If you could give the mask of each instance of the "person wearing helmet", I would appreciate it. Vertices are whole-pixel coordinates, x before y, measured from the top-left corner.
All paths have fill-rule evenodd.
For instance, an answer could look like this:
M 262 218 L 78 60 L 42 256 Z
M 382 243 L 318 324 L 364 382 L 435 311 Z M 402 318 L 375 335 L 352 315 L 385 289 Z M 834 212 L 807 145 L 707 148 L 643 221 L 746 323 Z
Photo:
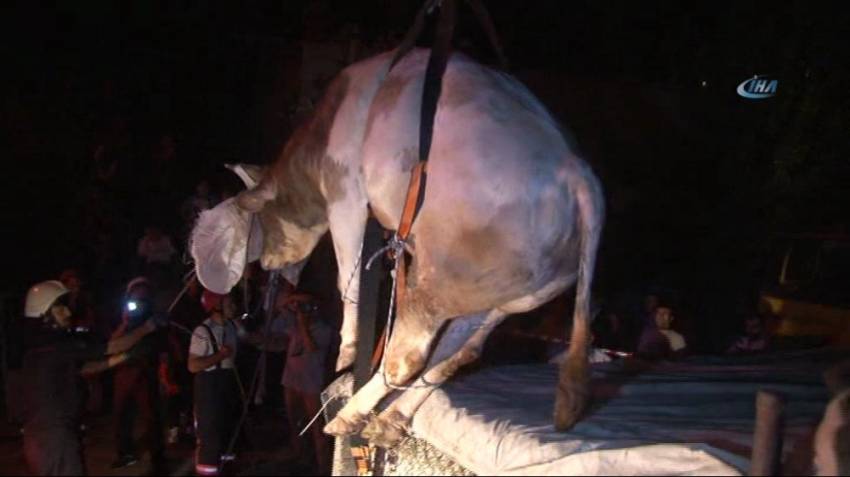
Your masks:
M 147 335 L 156 329 L 154 322 L 148 320 L 131 333 L 107 343 L 98 342 L 88 334 L 74 333 L 73 318 L 67 304 L 69 290 L 60 281 L 52 280 L 39 283 L 30 288 L 26 296 L 24 314 L 26 318 L 24 331 L 25 351 L 22 362 L 24 381 L 22 385 L 25 459 L 33 475 L 81 475 L 85 473 L 80 435 L 81 411 L 84 388 L 82 376 L 104 371 L 125 361 L 130 350 Z
M 234 432 L 239 411 L 239 387 L 235 366 L 236 351 L 240 340 L 251 338 L 234 319 L 236 308 L 231 297 L 206 290 L 202 294 L 201 303 L 209 317 L 194 330 L 189 351 L 188 370 L 195 375 L 194 403 L 197 439 L 196 468 L 197 475 L 217 475 L 222 463 L 233 458 L 224 456 Z
M 158 332 L 146 337 L 138 346 L 139 350 L 131 359 L 117 367 L 114 374 L 114 421 L 115 427 L 116 459 L 112 464 L 112 468 L 116 469 L 135 465 L 139 460 L 135 447 L 134 431 L 135 415 L 134 410 L 139 413 L 145 429 L 145 443 L 150 454 L 150 462 L 153 473 L 163 473 L 166 467 L 165 458 L 164 432 L 160 409 L 159 364 L 163 359 L 166 350 L 164 333 Z M 126 287 L 124 304 L 122 310 L 121 323 L 111 337 L 117 338 L 133 332 L 149 318 L 155 315 L 156 311 L 154 286 L 146 277 L 137 277 L 130 281 Z

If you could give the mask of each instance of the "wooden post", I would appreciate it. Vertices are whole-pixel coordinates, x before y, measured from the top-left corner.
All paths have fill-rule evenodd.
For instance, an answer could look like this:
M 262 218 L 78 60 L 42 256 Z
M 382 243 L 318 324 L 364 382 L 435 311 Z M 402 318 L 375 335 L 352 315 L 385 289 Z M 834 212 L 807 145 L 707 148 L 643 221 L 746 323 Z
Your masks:
M 750 469 L 749 476 L 771 476 L 780 475 L 783 438 L 784 399 L 781 395 L 769 391 L 759 390 L 756 397 L 756 415 Z
M 361 277 L 360 282 L 358 304 L 358 337 L 357 354 L 354 365 L 354 393 L 371 378 L 371 359 L 376 343 L 377 318 L 379 314 L 378 306 L 381 278 L 384 269 L 381 262 L 377 260 L 370 270 L 366 270 L 367 263 L 374 253 L 378 251 L 383 245 L 383 229 L 374 218 L 369 218 L 366 227 L 360 264 Z
M 360 270 L 361 274 L 358 301 L 358 333 L 357 352 L 353 369 L 353 384 L 352 395 L 372 377 L 371 360 L 376 341 L 377 320 L 380 312 L 378 308 L 381 279 L 381 274 L 386 273 L 379 260 L 369 271 L 365 268 L 369 260 L 383 245 L 383 229 L 375 219 L 370 217 L 367 223 L 360 260 Z M 368 442 L 358 434 L 335 438 L 333 476 L 357 476 L 373 470 L 364 468 L 371 460 L 365 456 L 368 449 Z M 343 403 L 338 403 L 341 409 Z

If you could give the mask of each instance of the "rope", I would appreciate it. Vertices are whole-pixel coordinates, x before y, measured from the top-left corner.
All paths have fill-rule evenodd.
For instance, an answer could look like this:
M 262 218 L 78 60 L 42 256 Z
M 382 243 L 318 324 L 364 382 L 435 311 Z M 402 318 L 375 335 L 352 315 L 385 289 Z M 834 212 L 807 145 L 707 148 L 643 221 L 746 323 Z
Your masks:
M 358 305 L 358 302 L 348 298 L 348 292 L 351 286 L 354 277 L 359 269 L 360 263 L 361 262 L 364 244 L 364 242 L 362 239 L 359 251 L 357 261 L 356 261 L 349 278 L 346 286 L 342 294 L 342 300 L 351 304 Z
M 190 272 L 185 275 L 183 279 L 184 283 L 184 287 L 180 291 L 170 305 L 167 310 L 167 314 L 170 315 L 174 308 L 179 302 L 185 294 L 191 284 L 191 280 L 194 279 L 195 272 L 194 267 Z
M 366 267 L 365 265 L 366 270 L 371 270 L 371 267 L 374 261 L 381 256 L 387 251 L 392 250 L 394 256 L 406 250 L 405 243 L 402 241 L 395 235 L 391 240 L 389 244 L 383 247 L 374 253 L 367 262 Z
M 234 367 L 230 369 L 232 369 L 234 373 L 240 393 L 243 404 L 248 402 L 248 397 L 245 390 L 238 368 L 234 359 Z
M 315 422 L 322 414 L 331 402 L 336 399 L 340 396 L 341 392 L 337 392 L 337 393 L 329 397 L 325 403 L 321 407 L 319 410 L 307 424 L 299 434 L 298 436 L 302 437 Z
M 393 329 L 393 323 L 395 315 L 395 307 L 397 283 L 397 278 L 400 266 L 400 260 L 404 260 L 403 256 L 396 254 L 394 256 L 394 267 L 391 276 L 392 282 L 391 293 L 387 318 L 385 337 L 383 345 L 383 353 L 378 372 L 381 376 L 385 385 L 393 389 L 398 389 L 389 383 L 386 376 L 385 369 L 388 353 L 388 347 Z M 393 238 L 393 245 L 397 245 L 400 240 L 396 234 Z
M 185 294 L 191 284 L 191 280 L 195 280 L 195 270 L 193 269 L 184 276 L 185 285 L 172 302 L 168 308 L 166 314 L 169 318 L 168 321 L 168 325 L 193 337 L 196 337 L 204 341 L 209 341 L 209 339 L 201 335 L 196 335 L 193 331 L 179 323 L 175 322 L 170 319 L 170 316 L 173 310 Z
M 391 276 L 392 282 L 391 293 L 387 318 L 385 337 L 383 345 L 383 353 L 380 366 L 377 372 L 381 375 L 385 386 L 394 390 L 404 390 L 426 388 L 434 385 L 424 380 L 424 374 L 419 378 L 423 384 L 419 385 L 400 386 L 389 383 L 385 371 L 385 365 L 388 354 L 388 347 L 393 331 L 393 324 L 395 316 L 395 310 L 397 283 L 401 260 L 404 260 L 404 253 L 408 248 L 406 241 L 400 238 L 397 232 L 391 239 L 389 244 L 381 249 L 372 256 L 367 264 L 366 268 L 369 269 L 376 258 L 388 250 L 393 250 L 394 267 Z

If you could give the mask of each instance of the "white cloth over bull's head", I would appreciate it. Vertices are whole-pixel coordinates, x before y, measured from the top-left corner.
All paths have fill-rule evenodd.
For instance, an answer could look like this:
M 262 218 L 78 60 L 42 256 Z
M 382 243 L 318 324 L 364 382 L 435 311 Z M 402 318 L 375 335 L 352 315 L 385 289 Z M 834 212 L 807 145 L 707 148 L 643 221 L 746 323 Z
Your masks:
M 263 233 L 260 225 L 250 212 L 244 210 L 237 205 L 235 198 L 229 198 L 211 209 L 201 213 L 193 229 L 190 242 L 190 251 L 194 260 L 198 279 L 205 288 L 220 294 L 228 293 L 240 279 L 247 264 L 260 258 L 263 245 Z M 249 190 L 255 187 L 263 171 L 260 167 L 238 164 L 226 164 L 225 166 L 239 176 Z
M 225 200 L 212 209 L 202 212 L 195 225 L 190 242 L 190 251 L 194 259 L 198 279 L 205 288 L 220 294 L 228 293 L 242 277 L 246 265 L 261 258 L 264 245 L 264 232 L 257 214 L 239 205 L 239 196 Z M 241 164 L 229 165 L 225 166 L 235 172 L 250 190 L 255 190 L 264 171 L 261 167 Z M 285 279 L 295 285 L 306 262 L 304 261 L 285 266 L 279 270 Z
M 195 262 L 198 279 L 205 288 L 220 294 L 228 293 L 240 279 L 247 264 L 259 259 L 262 252 L 263 242 L 263 233 L 258 220 L 253 218 L 253 214 L 240 208 L 236 203 L 235 198 L 229 198 L 214 208 L 201 213 L 192 233 L 190 250 Z

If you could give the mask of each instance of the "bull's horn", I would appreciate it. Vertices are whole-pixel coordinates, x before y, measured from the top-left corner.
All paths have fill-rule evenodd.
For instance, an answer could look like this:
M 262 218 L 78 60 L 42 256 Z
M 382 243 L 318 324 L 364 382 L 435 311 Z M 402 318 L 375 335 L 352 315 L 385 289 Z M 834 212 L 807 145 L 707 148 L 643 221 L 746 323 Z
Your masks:
M 267 178 L 259 183 L 256 187 L 239 193 L 236 199 L 236 204 L 242 209 L 252 213 L 256 213 L 260 211 L 268 201 L 272 200 L 275 196 L 277 191 L 276 183 L 273 179 Z
M 256 165 L 239 163 L 237 164 L 225 164 L 225 167 L 234 172 L 245 184 L 248 189 L 254 188 L 260 181 L 265 170 L 265 167 Z

